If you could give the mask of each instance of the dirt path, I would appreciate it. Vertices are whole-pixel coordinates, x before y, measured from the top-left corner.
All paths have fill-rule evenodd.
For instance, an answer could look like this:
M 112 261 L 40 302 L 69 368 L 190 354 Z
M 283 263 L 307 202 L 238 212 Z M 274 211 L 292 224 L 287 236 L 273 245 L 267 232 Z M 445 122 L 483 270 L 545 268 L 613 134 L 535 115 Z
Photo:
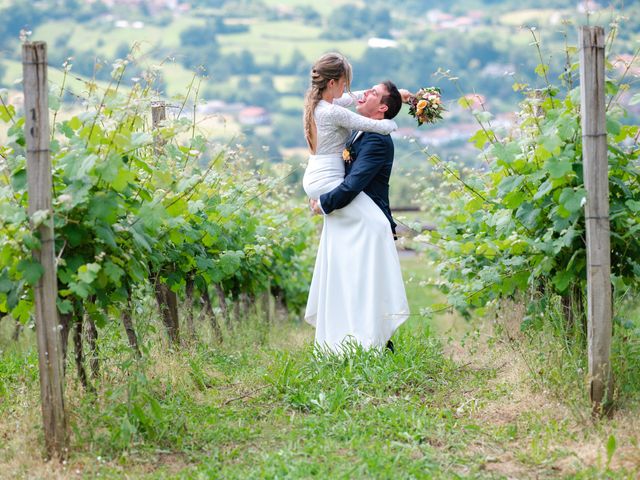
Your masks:
M 513 305 L 506 313 L 499 313 L 492 321 L 484 320 L 474 332 L 467 324 L 461 326 L 458 319 L 446 319 L 444 323 L 454 327 L 454 332 L 468 331 L 467 336 L 459 336 L 445 347 L 446 353 L 466 368 L 492 371 L 496 375 L 487 382 L 486 388 L 465 392 L 466 401 L 455 411 L 459 415 L 473 420 L 485 430 L 476 443 L 467 446 L 471 455 L 476 454 L 484 457 L 483 471 L 507 479 L 534 478 L 564 478 L 576 475 L 580 478 L 640 478 L 640 425 L 638 405 L 621 405 L 611 419 L 594 422 L 591 418 L 586 393 L 577 388 L 573 398 L 564 397 L 545 381 L 545 372 L 535 370 L 538 365 L 519 327 L 524 311 L 522 306 Z M 615 439 L 615 449 L 611 450 L 613 439 Z M 498 335 L 496 329 L 504 332 Z

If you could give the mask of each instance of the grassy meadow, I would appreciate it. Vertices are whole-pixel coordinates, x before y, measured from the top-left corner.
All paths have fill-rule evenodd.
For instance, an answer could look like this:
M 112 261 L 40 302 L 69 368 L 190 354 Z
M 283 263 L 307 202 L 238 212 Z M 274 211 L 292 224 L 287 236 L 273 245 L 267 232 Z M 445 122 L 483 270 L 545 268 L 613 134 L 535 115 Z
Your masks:
M 134 361 L 117 322 L 101 331 L 100 349 L 101 377 L 94 380 L 97 394 L 82 392 L 71 360 L 68 366 L 67 407 L 70 419 L 71 453 L 64 465 L 42 462 L 37 361 L 33 332 L 26 330 L 17 343 L 10 339 L 13 328 L 7 321 L 0 324 L 0 435 L 0 471 L 9 478 L 151 478 L 155 479 L 342 478 L 616 478 L 637 479 L 640 450 L 637 441 L 640 425 L 637 401 L 626 400 L 609 420 L 592 422 L 579 375 L 571 367 L 577 358 L 549 334 L 532 341 L 518 331 L 524 307 L 516 303 L 491 314 L 485 320 L 469 323 L 452 314 L 430 318 L 414 315 L 395 334 L 396 354 L 363 351 L 355 347 L 344 357 L 316 355 L 311 347 L 313 329 L 298 320 L 280 320 L 267 327 L 258 312 L 226 331 L 224 344 L 216 346 L 206 325 L 200 325 L 198 339 L 177 350 L 168 350 L 152 305 L 137 314 L 136 326 L 143 339 L 144 360 Z M 442 299 L 429 285 L 433 272 L 421 257 L 406 256 L 402 261 L 408 295 L 414 314 Z

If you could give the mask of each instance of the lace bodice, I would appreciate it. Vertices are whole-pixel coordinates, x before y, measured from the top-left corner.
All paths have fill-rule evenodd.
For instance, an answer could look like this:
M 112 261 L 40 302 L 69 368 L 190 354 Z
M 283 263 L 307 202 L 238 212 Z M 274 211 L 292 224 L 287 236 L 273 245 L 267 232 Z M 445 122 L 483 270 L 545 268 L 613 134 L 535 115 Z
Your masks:
M 354 104 L 358 99 L 362 98 L 363 92 L 353 92 L 353 95 L 346 94 L 332 103 L 321 100 L 316 107 L 314 115 L 317 131 L 317 146 L 316 155 L 333 154 L 341 154 L 352 131 L 359 130 L 384 134 L 388 134 L 397 129 L 396 123 L 390 119 L 375 120 L 364 117 L 346 108 Z

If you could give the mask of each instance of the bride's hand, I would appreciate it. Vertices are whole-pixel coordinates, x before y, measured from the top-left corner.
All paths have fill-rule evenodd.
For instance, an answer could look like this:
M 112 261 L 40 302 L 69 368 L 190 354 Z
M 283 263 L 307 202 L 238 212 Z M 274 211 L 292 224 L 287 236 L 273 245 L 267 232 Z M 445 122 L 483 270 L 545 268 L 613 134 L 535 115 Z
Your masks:
M 314 199 L 309 199 L 309 206 L 311 211 L 315 214 L 321 214 L 323 213 L 319 206 L 319 204 L 318 200 Z
M 405 89 L 398 89 L 399 93 L 401 94 L 403 104 L 404 103 L 408 103 L 413 96 L 413 94 L 409 91 Z

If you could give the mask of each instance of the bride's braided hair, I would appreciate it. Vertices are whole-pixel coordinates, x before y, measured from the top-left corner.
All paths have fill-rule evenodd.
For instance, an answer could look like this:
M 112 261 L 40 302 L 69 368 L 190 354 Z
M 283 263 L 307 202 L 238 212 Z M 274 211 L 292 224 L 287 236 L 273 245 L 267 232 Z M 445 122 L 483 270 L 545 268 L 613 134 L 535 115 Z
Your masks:
M 346 80 L 346 88 L 349 92 L 352 73 L 351 66 L 344 56 L 338 53 L 328 53 L 319 58 L 311 69 L 310 76 L 310 86 L 305 95 L 303 121 L 305 137 L 311 151 L 315 150 L 314 139 L 312 131 L 315 122 L 313 114 L 317 105 L 325 91 L 330 80 L 338 81 L 344 76 Z

